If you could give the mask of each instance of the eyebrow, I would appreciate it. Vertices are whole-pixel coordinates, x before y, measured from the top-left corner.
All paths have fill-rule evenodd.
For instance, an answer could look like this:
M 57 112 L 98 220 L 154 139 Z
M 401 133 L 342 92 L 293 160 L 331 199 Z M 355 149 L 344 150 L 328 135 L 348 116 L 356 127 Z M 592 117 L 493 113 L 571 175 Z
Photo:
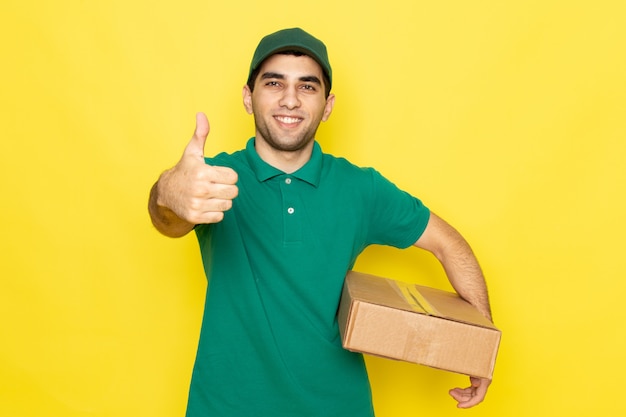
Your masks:
M 305 77 L 300 77 L 300 81 L 306 82 L 310 82 L 315 83 L 321 86 L 321 81 L 318 77 L 314 76 L 303 76 Z
M 285 79 L 285 78 L 284 74 L 282 74 L 274 72 L 266 72 L 261 75 L 261 79 Z M 318 77 L 311 75 L 309 76 L 303 76 L 299 78 L 299 81 L 306 82 L 310 82 L 315 83 L 321 86 L 321 81 Z

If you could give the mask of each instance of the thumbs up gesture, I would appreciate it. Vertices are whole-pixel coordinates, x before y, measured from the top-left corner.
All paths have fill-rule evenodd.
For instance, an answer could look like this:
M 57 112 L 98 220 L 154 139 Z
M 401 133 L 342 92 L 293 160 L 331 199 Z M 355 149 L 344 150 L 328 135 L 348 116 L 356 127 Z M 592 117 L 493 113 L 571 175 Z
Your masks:
M 172 168 L 163 173 L 151 191 L 149 209 L 153 223 L 162 233 L 172 237 L 181 236 L 192 230 L 196 224 L 216 223 L 222 220 L 225 212 L 232 207 L 232 201 L 238 194 L 238 188 L 236 184 L 238 177 L 236 172 L 229 167 L 213 166 L 206 164 L 204 158 L 204 148 L 210 128 L 206 115 L 199 112 L 196 116 L 196 129 L 179 162 Z

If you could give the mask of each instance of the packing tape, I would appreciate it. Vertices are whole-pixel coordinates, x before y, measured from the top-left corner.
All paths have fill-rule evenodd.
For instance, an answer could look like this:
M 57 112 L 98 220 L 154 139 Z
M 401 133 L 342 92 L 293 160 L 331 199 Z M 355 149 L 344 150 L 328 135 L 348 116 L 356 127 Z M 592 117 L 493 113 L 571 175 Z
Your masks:
M 416 311 L 425 314 L 433 316 L 438 316 L 440 315 L 436 308 L 429 303 L 414 285 L 396 281 L 395 283 L 397 287 L 400 291 L 402 295 L 409 305 Z

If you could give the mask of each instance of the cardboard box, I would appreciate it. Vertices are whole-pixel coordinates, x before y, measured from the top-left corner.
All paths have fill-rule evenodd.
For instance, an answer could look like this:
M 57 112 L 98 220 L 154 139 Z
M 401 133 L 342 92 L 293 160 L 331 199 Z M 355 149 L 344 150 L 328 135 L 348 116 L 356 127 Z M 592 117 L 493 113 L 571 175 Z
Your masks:
M 347 275 L 338 312 L 338 320 L 344 348 L 353 351 L 421 364 L 440 369 L 477 377 L 492 378 L 501 332 L 473 306 L 454 293 L 351 271 Z

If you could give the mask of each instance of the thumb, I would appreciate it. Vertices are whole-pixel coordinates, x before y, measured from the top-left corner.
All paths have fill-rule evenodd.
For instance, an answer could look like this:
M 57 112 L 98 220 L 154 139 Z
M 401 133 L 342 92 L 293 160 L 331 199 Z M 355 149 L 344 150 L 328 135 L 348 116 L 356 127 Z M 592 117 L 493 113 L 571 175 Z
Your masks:
M 470 377 L 471 386 L 474 388 L 476 388 L 480 386 L 481 384 L 481 379 L 476 377 Z
M 196 127 L 193 135 L 185 150 L 185 154 L 193 156 L 199 158 L 204 158 L 204 149 L 207 137 L 209 133 L 210 129 L 209 123 L 207 117 L 204 113 L 200 112 L 196 114 Z

